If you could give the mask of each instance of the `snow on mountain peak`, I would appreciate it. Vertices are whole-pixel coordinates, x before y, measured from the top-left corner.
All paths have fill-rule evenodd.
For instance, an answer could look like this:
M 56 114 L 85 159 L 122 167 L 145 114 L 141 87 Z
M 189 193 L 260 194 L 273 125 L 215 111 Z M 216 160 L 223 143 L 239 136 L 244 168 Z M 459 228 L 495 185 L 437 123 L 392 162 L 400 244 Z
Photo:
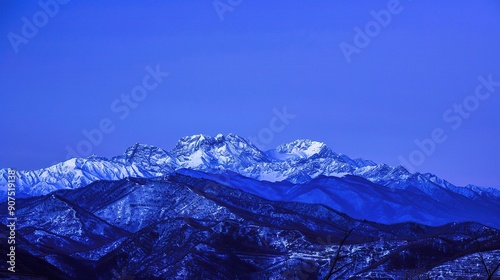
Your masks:
M 181 167 L 188 168 L 205 169 L 210 170 L 233 169 L 244 168 L 266 160 L 266 155 L 249 141 L 237 135 L 229 134 L 225 136 L 222 134 L 218 134 L 214 137 L 203 135 L 195 135 L 182 138 L 171 152 L 172 156 L 176 158 L 177 162 Z
M 134 162 L 139 163 L 156 165 L 163 164 L 170 161 L 171 157 L 169 153 L 162 149 L 152 145 L 149 145 L 136 143 L 132 146 L 128 148 L 125 152 L 123 156 L 114 158 L 117 160 L 121 158 L 129 162 Z
M 216 141 L 223 141 L 225 137 L 224 136 L 224 135 L 220 133 L 216 135 L 215 138 Z
M 195 152 L 200 149 L 204 151 L 208 151 L 219 148 L 223 146 L 227 147 L 231 146 L 234 148 L 231 150 L 237 154 L 240 152 L 234 149 L 236 148 L 244 150 L 249 148 L 252 149 L 257 149 L 254 145 L 247 140 L 237 135 L 231 134 L 225 136 L 222 134 L 218 134 L 214 137 L 208 136 L 209 135 L 197 134 L 199 135 L 188 136 L 181 138 L 174 149 L 175 153 L 190 154 Z M 219 149 L 218 151 L 223 151 Z
M 20 172 L 20 180 L 24 192 L 29 195 L 41 194 L 56 189 L 77 187 L 99 179 L 113 180 L 128 177 L 154 177 L 185 168 L 212 173 L 231 171 L 254 179 L 274 182 L 285 180 L 295 183 L 304 183 L 319 176 L 327 176 L 342 177 L 346 175 L 359 176 L 381 185 L 404 189 L 417 185 L 425 192 L 437 185 L 470 197 L 480 192 L 472 188 L 459 188 L 431 174 L 412 174 L 403 167 L 394 167 L 362 159 L 352 159 L 345 155 L 338 155 L 323 143 L 306 139 L 299 139 L 265 152 L 258 149 L 251 141 L 234 134 L 218 134 L 214 137 L 199 134 L 181 138 L 173 150 L 167 151 L 152 145 L 136 144 L 128 148 L 123 155 L 109 159 L 95 157 L 72 159 L 42 170 Z M 6 180 L 6 170 L 0 170 L 0 187 Z M 0 189 L 0 196 L 5 194 L 6 188 Z M 500 196 L 499 191 L 493 195 Z
M 321 157 L 326 157 L 333 154 L 333 153 L 324 143 L 307 139 L 299 139 L 286 144 L 281 145 L 277 147 L 275 151 L 278 153 L 288 156 L 303 158 L 310 158 L 313 156 L 317 155 Z
M 210 143 L 213 139 L 209 136 L 202 134 L 197 134 L 195 135 L 182 137 L 178 142 L 175 148 L 176 149 L 195 149 L 199 147 L 204 144 Z

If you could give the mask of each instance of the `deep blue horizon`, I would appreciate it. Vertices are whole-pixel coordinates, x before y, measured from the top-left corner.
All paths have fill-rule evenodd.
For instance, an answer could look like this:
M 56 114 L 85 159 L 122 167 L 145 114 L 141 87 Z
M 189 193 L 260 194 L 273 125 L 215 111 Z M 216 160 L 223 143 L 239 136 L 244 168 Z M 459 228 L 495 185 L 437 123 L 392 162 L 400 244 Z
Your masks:
M 121 154 L 136 142 L 154 145 L 170 151 L 182 136 L 197 134 L 215 135 L 232 133 L 258 141 L 258 147 L 266 150 L 297 139 L 309 139 L 324 142 L 335 152 L 391 165 L 402 165 L 415 172 L 432 173 L 457 185 L 500 186 L 499 112 L 500 100 L 500 36 L 500 3 L 492 0 L 437 3 L 430 1 L 321 1 L 278 1 L 262 3 L 247 1 L 201 1 L 165 3 L 158 1 L 91 3 L 43 0 L 39 2 L 2 2 L 0 53 L 2 57 L 0 87 L 2 95 L 0 125 L 2 132 L 0 151 L 0 168 L 37 169 L 66 160 L 70 149 L 82 156 L 95 154 L 109 158 Z

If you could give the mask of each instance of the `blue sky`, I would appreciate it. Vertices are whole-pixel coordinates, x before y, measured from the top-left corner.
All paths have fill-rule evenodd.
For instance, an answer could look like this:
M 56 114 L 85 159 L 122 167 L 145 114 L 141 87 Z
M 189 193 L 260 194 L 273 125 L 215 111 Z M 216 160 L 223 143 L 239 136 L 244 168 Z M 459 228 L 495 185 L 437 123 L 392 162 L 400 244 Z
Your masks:
M 219 14 L 212 1 L 109 1 L 105 2 L 71 1 L 44 9 L 40 3 L 59 3 L 43 1 L 3 1 L 0 8 L 0 54 L 1 62 L 0 91 L 2 98 L 0 105 L 0 166 L 27 169 L 40 168 L 67 159 L 69 149 L 84 151 L 82 141 L 89 141 L 85 135 L 100 130 L 103 136 L 95 138 L 88 152 L 107 157 L 121 154 L 129 146 L 139 141 L 171 150 L 181 136 L 202 133 L 211 135 L 233 133 L 256 139 L 263 135 L 267 136 L 261 144 L 266 150 L 301 137 L 325 142 L 336 152 L 395 165 L 401 164 L 403 158 L 416 171 L 433 173 L 459 185 L 472 184 L 500 187 L 500 150 L 498 146 L 500 139 L 500 88 L 494 84 L 500 80 L 500 3 L 496 1 L 456 1 L 445 3 L 433 1 L 247 1 L 218 1 Z M 270 122 L 284 107 L 294 117 L 269 136 Z M 346 57 L 341 44 L 356 48 L 356 52 Z M 428 140 L 436 129 L 442 132 L 438 139 Z M 480 76 L 489 81 L 491 91 L 478 80 Z M 134 91 L 137 99 L 124 101 Z M 454 106 L 465 103 L 462 113 Z M 474 97 L 478 86 L 482 98 Z M 152 72 L 160 72 L 160 77 L 150 77 Z M 29 30 L 28 24 L 33 24 L 37 31 Z M 415 140 L 426 144 L 419 148 Z M 386 20 L 377 22 L 376 16 Z

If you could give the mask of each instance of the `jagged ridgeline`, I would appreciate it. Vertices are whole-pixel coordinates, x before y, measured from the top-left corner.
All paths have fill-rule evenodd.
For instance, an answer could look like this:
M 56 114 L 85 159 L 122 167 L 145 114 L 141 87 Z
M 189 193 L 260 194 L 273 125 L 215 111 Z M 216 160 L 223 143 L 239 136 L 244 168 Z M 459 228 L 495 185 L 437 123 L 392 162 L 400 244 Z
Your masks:
M 261 151 L 246 139 L 231 134 L 213 137 L 198 135 L 182 138 L 173 150 L 167 151 L 152 146 L 136 144 L 127 150 L 124 155 L 109 159 L 96 157 L 72 159 L 44 169 L 33 171 L 18 171 L 16 208 L 17 270 L 35 279 L 42 276 L 51 279 L 398 279 L 456 278 L 483 279 L 498 277 L 495 269 L 500 263 L 500 223 L 496 215 L 500 212 L 499 192 L 495 189 L 472 186 L 457 187 L 431 174 L 412 174 L 402 167 L 393 167 L 335 153 L 323 143 L 309 140 L 298 140 L 267 151 Z M 7 225 L 7 206 L 4 202 L 0 207 L 2 222 Z M 6 170 L 1 170 L 1 180 L 7 181 Z M 1 242 L 2 250 L 8 251 L 7 242 Z M 5 198 L 4 183 L 0 183 Z

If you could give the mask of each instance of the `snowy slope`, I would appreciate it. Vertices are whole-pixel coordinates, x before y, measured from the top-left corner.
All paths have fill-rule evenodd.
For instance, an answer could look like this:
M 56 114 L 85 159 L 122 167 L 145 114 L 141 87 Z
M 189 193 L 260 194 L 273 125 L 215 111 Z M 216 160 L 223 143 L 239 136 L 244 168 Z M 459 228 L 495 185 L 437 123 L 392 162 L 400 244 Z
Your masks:
M 320 176 L 342 177 L 348 175 L 359 176 L 377 184 L 396 189 L 416 188 L 429 195 L 437 195 L 442 188 L 473 199 L 484 196 L 500 199 L 500 191 L 492 188 L 483 188 L 475 186 L 458 187 L 431 174 L 411 174 L 402 166 L 392 167 L 385 164 L 377 164 L 371 161 L 362 159 L 352 159 L 345 155 L 337 154 L 323 143 L 306 139 L 296 140 L 268 151 L 261 151 L 247 139 L 233 134 L 224 135 L 220 134 L 214 137 L 199 135 L 183 137 L 170 152 L 153 146 L 137 144 L 127 149 L 124 154 L 108 160 L 104 158 L 92 157 L 84 159 L 72 159 L 47 168 L 34 171 L 18 171 L 19 179 L 17 183 L 19 195 L 37 196 L 59 189 L 72 189 L 84 186 L 99 179 L 114 180 L 130 177 L 151 178 L 185 168 L 212 173 L 220 173 L 231 171 L 253 179 L 273 182 L 286 180 L 295 183 L 306 183 Z M 0 196 L 5 197 L 7 183 L 7 170 L 3 168 L 0 172 Z
M 385 225 L 355 219 L 323 205 L 269 200 L 201 178 L 174 174 L 155 179 L 126 179 L 115 181 L 99 181 L 75 190 L 60 190 L 46 196 L 23 199 L 19 203 L 16 239 L 21 241 L 16 250 L 16 268 L 23 272 L 55 279 L 290 279 L 326 279 L 332 265 L 336 268 L 329 279 L 405 279 L 410 271 L 413 279 L 428 279 L 425 275 L 458 275 L 466 279 L 486 279 L 480 260 L 475 256 L 480 246 L 490 267 L 500 262 L 500 231 L 477 223 L 462 223 L 433 227 L 412 223 Z M 7 224 L 7 214 L 0 210 L 0 222 Z M 7 242 L 1 242 L 0 248 L 7 252 Z M 7 263 L 3 262 L 0 266 L 5 272 Z M 6 202 L 0 204 L 0 209 L 6 209 Z

